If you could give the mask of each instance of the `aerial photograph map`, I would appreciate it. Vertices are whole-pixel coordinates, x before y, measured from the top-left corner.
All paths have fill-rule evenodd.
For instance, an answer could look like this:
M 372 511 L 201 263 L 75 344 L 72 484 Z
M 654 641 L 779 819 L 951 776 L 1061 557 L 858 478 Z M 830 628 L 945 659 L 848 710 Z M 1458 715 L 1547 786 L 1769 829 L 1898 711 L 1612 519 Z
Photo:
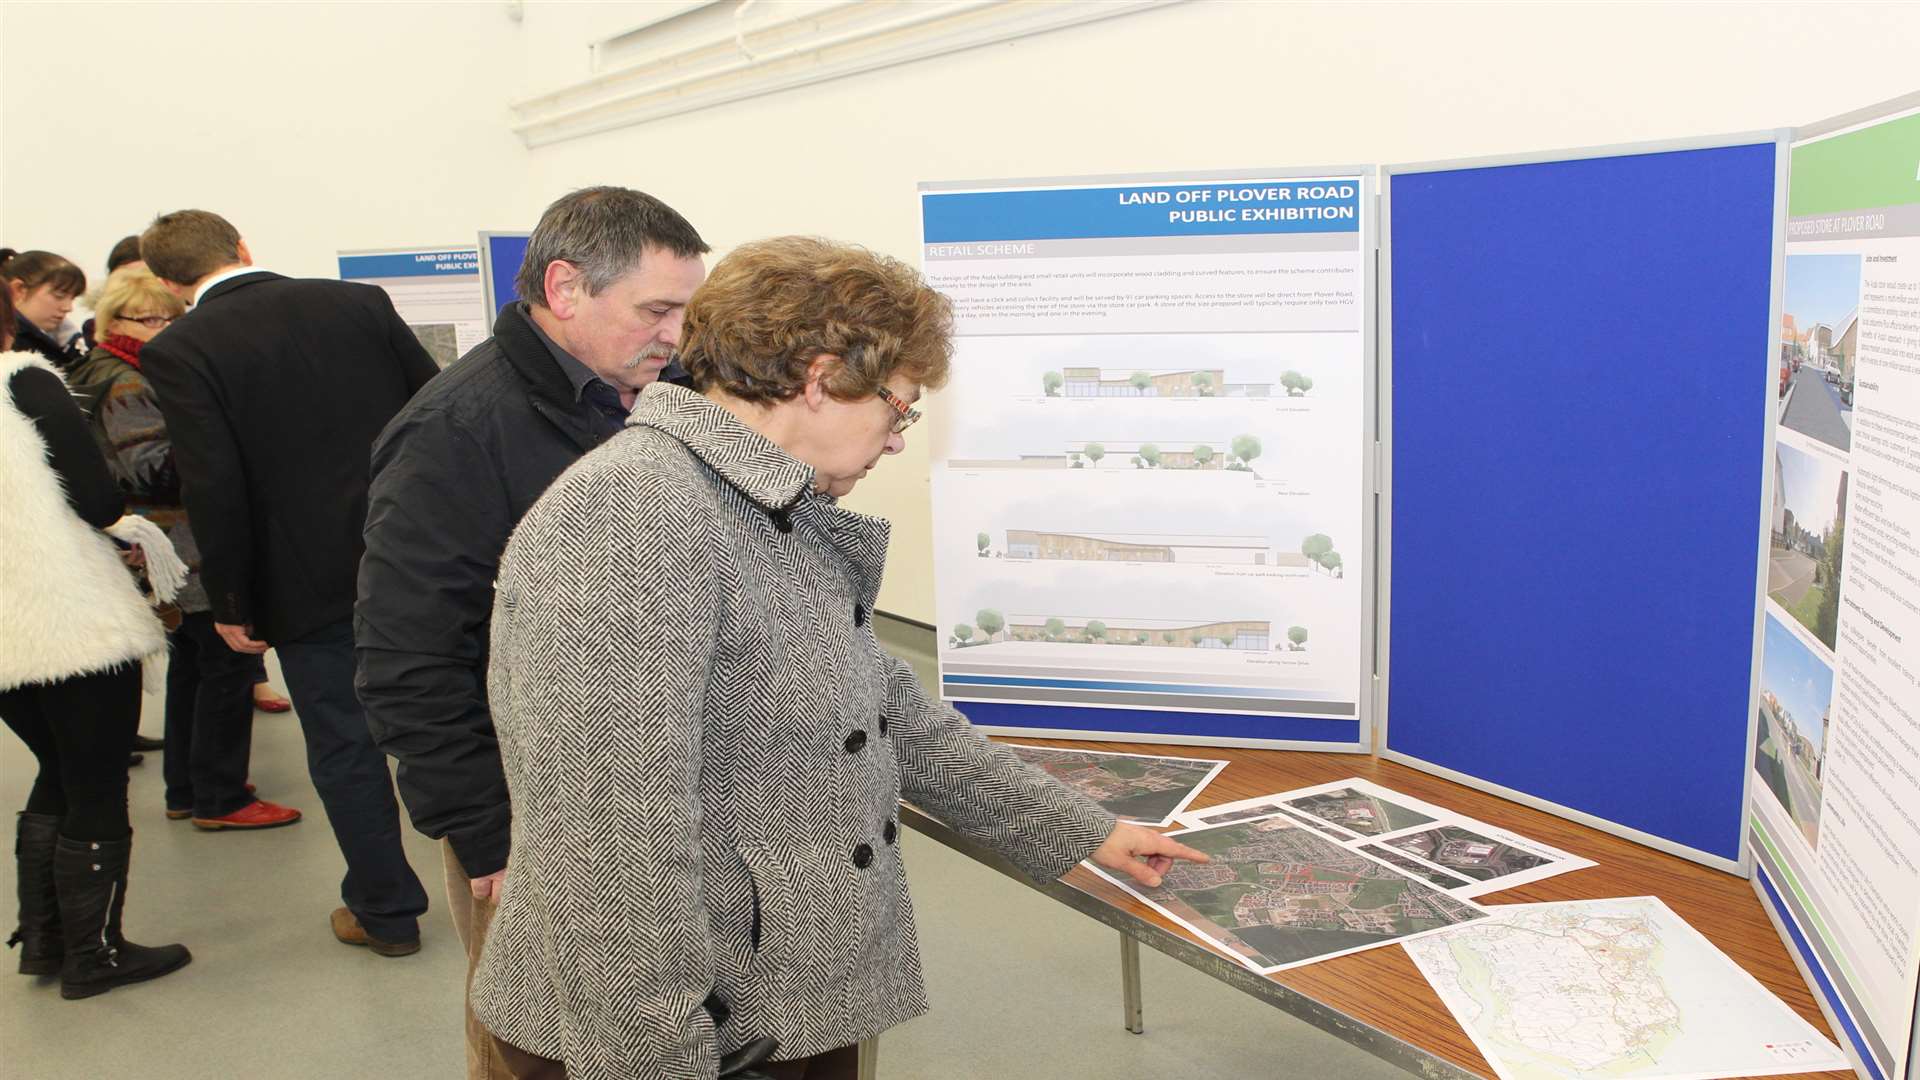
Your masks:
M 1209 864 L 1178 863 L 1164 877 L 1162 886 L 1148 890 L 1106 876 L 1262 974 L 1413 937 L 1486 917 L 1487 912 L 1330 841 L 1280 816 L 1172 833 L 1178 840 L 1213 856 Z
M 1006 744 L 1017 756 L 1086 795 L 1118 818 L 1159 827 L 1170 823 L 1225 765 L 1226 761 L 1164 757 L 1106 752 L 1056 749 L 1015 744 Z
M 1376 836 L 1434 822 L 1433 818 L 1373 794 L 1350 788 L 1344 788 L 1292 800 L 1289 804 L 1310 815 L 1341 826 L 1354 833 L 1365 836 Z
M 1385 841 L 1389 846 L 1475 880 L 1486 881 L 1549 864 L 1548 858 L 1456 826 L 1444 826 Z
M 1838 1048 L 1655 897 L 1630 898 L 1492 907 L 1493 917 L 1457 932 L 1408 943 L 1407 952 L 1503 1080 L 1585 1080 L 1598 1077 L 1650 1080 L 1703 1080 L 1849 1068 Z

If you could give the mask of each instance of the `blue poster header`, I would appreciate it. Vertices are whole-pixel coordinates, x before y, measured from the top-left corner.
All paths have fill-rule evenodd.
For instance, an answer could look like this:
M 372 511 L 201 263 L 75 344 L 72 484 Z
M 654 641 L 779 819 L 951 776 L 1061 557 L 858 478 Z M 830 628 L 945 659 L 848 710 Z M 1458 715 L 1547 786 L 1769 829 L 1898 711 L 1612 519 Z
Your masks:
M 1239 181 L 1131 187 L 1029 189 L 991 192 L 929 193 L 922 196 L 925 243 L 1092 238 L 1358 232 L 1361 182 L 1356 178 L 1300 181 Z
M 455 275 L 477 275 L 480 271 L 478 253 L 474 248 L 358 255 L 342 255 L 338 257 L 339 275 L 342 280 L 358 280 L 415 277 L 439 277 Z

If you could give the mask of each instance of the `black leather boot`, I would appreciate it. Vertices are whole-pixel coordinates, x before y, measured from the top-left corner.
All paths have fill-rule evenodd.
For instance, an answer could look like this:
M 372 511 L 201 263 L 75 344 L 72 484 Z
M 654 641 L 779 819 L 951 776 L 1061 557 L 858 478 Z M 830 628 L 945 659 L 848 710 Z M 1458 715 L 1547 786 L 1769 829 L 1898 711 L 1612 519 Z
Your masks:
M 60 916 L 53 874 L 54 848 L 59 820 L 58 816 L 23 812 L 18 815 L 15 853 L 16 857 L 19 910 L 19 925 L 7 942 L 9 947 L 20 945 L 19 972 L 28 975 L 52 975 L 60 972 L 64 950 Z
M 121 931 L 131 845 L 131 837 L 117 841 L 78 841 L 59 836 L 54 851 L 54 876 L 64 928 L 65 957 L 61 972 L 62 998 L 79 999 L 103 993 L 120 986 L 161 977 L 186 965 L 192 958 L 188 950 L 180 944 L 146 947 L 124 940 Z

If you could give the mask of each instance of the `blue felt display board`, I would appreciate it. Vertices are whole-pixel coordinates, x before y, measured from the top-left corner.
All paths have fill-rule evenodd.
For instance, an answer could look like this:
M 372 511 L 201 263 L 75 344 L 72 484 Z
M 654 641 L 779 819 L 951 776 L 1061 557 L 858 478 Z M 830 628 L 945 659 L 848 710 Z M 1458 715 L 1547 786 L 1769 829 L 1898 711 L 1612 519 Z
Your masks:
M 497 316 L 501 309 L 519 299 L 515 279 L 524 260 L 530 236 L 524 233 L 481 233 L 481 256 L 484 269 L 483 278 L 489 305 L 489 317 Z
M 1740 858 L 1765 443 L 1769 420 L 1776 144 L 1767 144 L 1394 174 L 1389 189 L 1392 480 L 1388 750 L 1732 861 Z

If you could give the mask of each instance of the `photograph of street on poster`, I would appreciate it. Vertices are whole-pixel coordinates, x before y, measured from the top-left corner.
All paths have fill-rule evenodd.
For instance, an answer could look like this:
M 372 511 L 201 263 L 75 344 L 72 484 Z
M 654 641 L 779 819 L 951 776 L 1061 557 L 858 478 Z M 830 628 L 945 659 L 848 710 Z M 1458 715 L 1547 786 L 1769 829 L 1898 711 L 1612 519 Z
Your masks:
M 1834 690 L 1834 670 L 1792 631 L 1770 612 L 1766 619 L 1761 690 L 1758 716 L 1760 727 L 1753 766 L 1768 790 L 1799 828 L 1809 848 L 1816 848 L 1825 759 L 1826 737 Z
M 1789 255 L 1786 259 L 1786 312 L 1782 323 L 1779 394 L 1781 425 L 1846 452 L 1850 450 L 1863 258 L 1858 254 Z
M 1831 649 L 1835 648 L 1843 564 L 1848 476 L 1841 466 L 1815 454 L 1799 450 L 1782 440 L 1776 445 L 1776 467 L 1769 556 L 1768 598 Z

